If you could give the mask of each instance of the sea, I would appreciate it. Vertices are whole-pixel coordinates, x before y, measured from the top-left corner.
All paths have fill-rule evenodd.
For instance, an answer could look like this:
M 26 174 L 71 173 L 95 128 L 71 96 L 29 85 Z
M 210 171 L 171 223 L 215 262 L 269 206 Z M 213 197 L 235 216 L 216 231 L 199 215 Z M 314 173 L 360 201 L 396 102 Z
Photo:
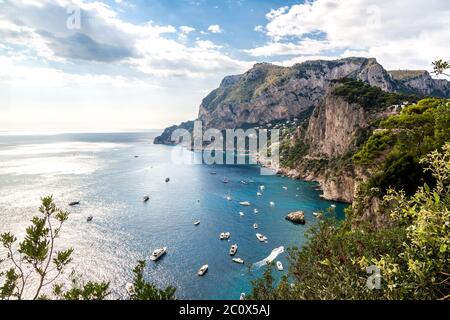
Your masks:
M 275 175 L 262 175 L 258 165 L 208 165 L 180 159 L 180 154 L 187 158 L 191 152 L 176 146 L 156 145 L 152 142 L 158 131 L 113 133 L 0 134 L 0 232 L 12 232 L 21 240 L 32 216 L 37 215 L 41 197 L 51 195 L 59 207 L 70 212 L 69 219 L 63 227 L 57 249 L 74 248 L 73 260 L 66 272 L 74 271 L 86 280 L 110 281 L 111 293 L 110 298 L 118 299 L 127 298 L 126 284 L 132 281 L 132 270 L 139 259 L 147 262 L 145 277 L 160 287 L 175 286 L 178 299 L 239 299 L 241 293 L 251 293 L 251 281 L 261 277 L 265 269 L 264 258 L 283 263 L 284 271 L 273 270 L 275 278 L 279 279 L 289 268 L 287 248 L 300 247 L 306 242 L 305 232 L 318 222 L 313 212 L 324 211 L 335 205 L 337 218 L 343 218 L 346 205 L 321 199 L 316 183 L 290 179 Z M 295 225 L 284 219 L 287 213 L 303 210 L 306 218 L 306 225 Z M 155 263 L 149 258 L 154 249 L 167 246 L 167 253 Z M 242 265 L 232 261 L 229 251 L 231 244 L 238 244 L 237 256 L 246 262 Z M 206 263 L 210 267 L 204 277 L 197 276 L 198 269 Z M 231 232 L 230 240 L 219 240 L 221 232 Z M 267 237 L 267 242 L 259 242 L 255 233 L 260 233 Z M 249 201 L 251 206 L 240 206 L 241 201 Z M 68 206 L 75 201 L 81 202 L 76 206 Z M 87 222 L 88 215 L 93 217 L 92 222 Z M 151 198 L 146 202 L 142 201 L 144 196 Z M 253 224 L 258 223 L 259 228 L 255 230 Z

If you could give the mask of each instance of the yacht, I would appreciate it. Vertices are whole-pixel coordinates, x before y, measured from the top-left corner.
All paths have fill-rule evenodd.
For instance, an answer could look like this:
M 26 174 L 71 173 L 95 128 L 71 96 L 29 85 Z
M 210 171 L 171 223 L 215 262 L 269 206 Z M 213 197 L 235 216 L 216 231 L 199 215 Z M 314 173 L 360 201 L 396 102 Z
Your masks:
M 267 240 L 267 239 L 268 238 L 263 235 L 259 233 L 256 234 L 257 239 L 261 242 L 263 242 Z
M 244 206 L 251 206 L 251 203 L 247 201 L 244 201 L 239 203 L 241 204 L 239 205 Z
M 153 251 L 153 252 L 150 257 L 150 260 L 155 261 L 156 261 L 162 256 L 166 253 L 167 247 L 162 247 L 164 248 L 159 248 Z
M 276 264 L 277 268 L 279 271 L 283 271 L 284 269 L 282 263 L 279 261 L 277 261 Z
M 241 258 L 233 258 L 232 261 L 234 261 L 236 263 L 240 264 L 244 264 L 244 260 Z
M 231 235 L 230 232 L 222 232 L 220 235 L 220 240 L 227 240 L 229 239 Z
M 193 223 L 195 224 L 193 225 L 198 226 L 200 224 L 200 220 L 199 220 Z
M 93 220 L 93 216 L 88 216 L 87 218 L 87 222 L 91 222 Z
M 148 202 L 150 198 L 148 197 L 150 196 L 144 196 L 143 198 L 143 202 Z
M 259 227 L 257 223 L 254 223 L 253 226 L 254 229 L 258 229 Z
M 230 249 L 229 254 L 233 256 L 235 255 L 238 249 L 238 248 L 237 244 L 233 244 Z
M 208 270 L 208 265 L 203 265 L 199 270 L 197 274 L 200 276 L 203 276 Z

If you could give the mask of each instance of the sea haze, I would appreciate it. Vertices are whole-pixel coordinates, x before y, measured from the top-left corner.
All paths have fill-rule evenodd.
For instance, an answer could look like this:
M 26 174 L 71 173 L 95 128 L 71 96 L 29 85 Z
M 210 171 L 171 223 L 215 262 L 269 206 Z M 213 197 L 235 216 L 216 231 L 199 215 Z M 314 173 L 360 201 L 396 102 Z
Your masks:
M 332 203 L 321 199 L 314 183 L 298 181 L 276 176 L 261 176 L 258 166 L 219 166 L 193 165 L 174 163 L 171 157 L 176 147 L 152 144 L 155 132 L 133 132 L 129 133 L 89 133 L 46 135 L 0 135 L 0 232 L 11 231 L 21 238 L 32 216 L 37 214 L 41 196 L 52 195 L 60 207 L 71 212 L 70 219 L 64 227 L 59 242 L 62 248 L 72 246 L 75 250 L 72 267 L 87 279 L 110 280 L 113 298 L 125 298 L 125 284 L 132 279 L 131 270 L 140 258 L 148 261 L 147 278 L 161 286 L 171 285 L 177 287 L 177 297 L 189 299 L 239 299 L 240 292 L 250 292 L 250 281 L 261 275 L 264 269 L 247 267 L 269 256 L 272 250 L 278 247 L 300 246 L 305 242 L 304 232 L 316 222 L 312 212 L 329 208 Z M 288 212 L 304 210 L 307 221 L 305 226 L 292 224 L 284 219 Z M 168 246 L 168 253 L 156 263 L 149 261 L 149 256 L 154 249 L 163 246 Z M 235 243 L 239 246 L 236 256 L 245 259 L 245 266 L 234 263 L 228 253 L 230 246 Z M 209 271 L 203 278 L 195 275 L 203 264 L 209 264 Z M 219 234 L 225 231 L 231 232 L 230 241 L 219 241 Z M 268 243 L 257 242 L 256 231 L 268 237 Z M 277 257 L 288 268 L 286 251 Z M 344 205 L 336 202 L 338 215 L 342 218 Z M 252 205 L 248 207 L 239 206 L 239 201 L 250 201 Z M 75 207 L 67 206 L 71 201 L 80 201 L 80 205 Z M 265 186 L 262 196 L 257 196 L 260 184 Z M 85 220 L 90 214 L 95 218 L 90 224 Z M 231 181 L 227 184 L 221 183 L 224 176 Z M 146 195 L 151 199 L 146 203 L 141 199 Z M 252 228 L 254 223 L 260 224 L 257 231 Z M 201 220 L 200 226 L 193 226 L 196 220 Z M 227 195 L 232 196 L 232 202 L 226 199 Z M 165 177 L 170 177 L 170 183 L 165 182 Z M 269 201 L 275 202 L 275 206 L 270 206 Z

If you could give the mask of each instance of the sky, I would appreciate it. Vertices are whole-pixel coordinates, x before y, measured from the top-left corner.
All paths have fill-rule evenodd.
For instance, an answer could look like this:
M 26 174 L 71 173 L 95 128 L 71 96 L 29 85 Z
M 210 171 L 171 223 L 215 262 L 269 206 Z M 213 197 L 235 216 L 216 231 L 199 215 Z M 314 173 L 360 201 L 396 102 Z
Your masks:
M 106 1 L 70 0 L 0 0 L 0 131 L 114 131 L 164 128 L 169 125 L 196 118 L 201 99 L 219 85 L 223 76 L 243 73 L 257 62 L 268 62 L 288 66 L 307 60 L 334 59 L 351 56 L 375 57 L 386 69 L 430 69 L 431 62 L 439 58 L 450 59 L 450 0 L 325 0 L 303 1 L 247 0 L 113 0 Z

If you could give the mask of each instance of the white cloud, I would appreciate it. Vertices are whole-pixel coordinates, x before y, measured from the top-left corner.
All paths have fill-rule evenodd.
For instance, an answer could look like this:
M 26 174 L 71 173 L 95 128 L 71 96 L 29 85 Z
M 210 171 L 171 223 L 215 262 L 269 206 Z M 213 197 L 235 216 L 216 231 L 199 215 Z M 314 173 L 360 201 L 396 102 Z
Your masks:
M 208 27 L 208 31 L 209 31 L 213 33 L 222 33 L 223 31 L 220 26 L 221 25 L 214 24 L 216 25 L 211 25 Z
M 265 30 L 270 40 L 266 45 L 248 50 L 247 53 L 256 56 L 299 55 L 342 56 L 353 52 L 375 57 L 387 68 L 428 68 L 431 62 L 437 58 L 447 58 L 450 51 L 450 17 L 450 6 L 448 1 L 436 0 L 400 0 L 396 1 L 384 0 L 317 0 L 289 7 L 283 7 L 271 11 L 265 16 L 268 20 Z

